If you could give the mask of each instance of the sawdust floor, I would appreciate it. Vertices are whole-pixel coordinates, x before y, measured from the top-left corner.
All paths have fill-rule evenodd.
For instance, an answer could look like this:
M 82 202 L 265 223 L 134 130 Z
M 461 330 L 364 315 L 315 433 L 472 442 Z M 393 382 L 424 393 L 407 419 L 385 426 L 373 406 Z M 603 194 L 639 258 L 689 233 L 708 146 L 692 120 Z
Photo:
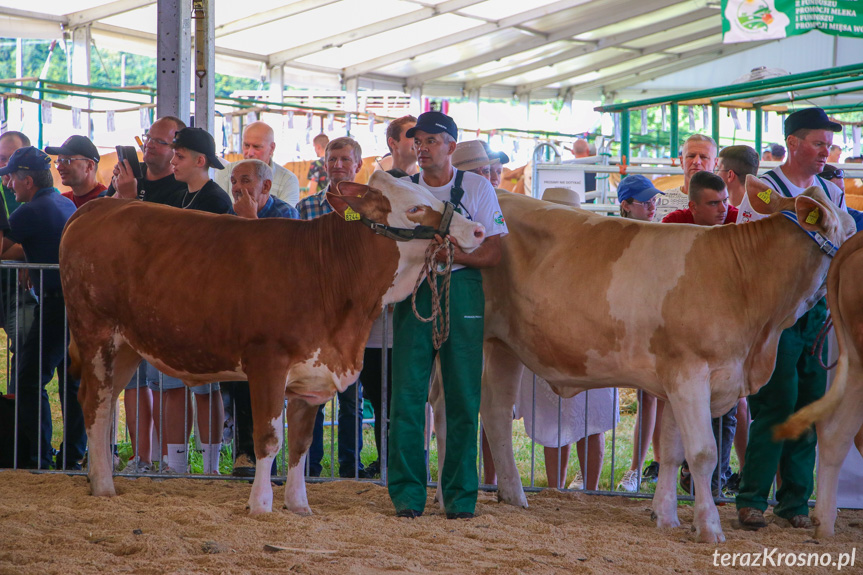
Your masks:
M 756 552 L 775 547 L 781 552 L 850 553 L 854 547 L 863 547 L 863 511 L 841 511 L 835 539 L 815 542 L 811 531 L 783 529 L 774 524 L 756 533 L 732 529 L 733 505 L 719 508 L 728 542 L 719 546 L 695 543 L 691 531 L 692 507 L 680 505 L 681 529 L 657 530 L 650 518 L 650 501 L 547 491 L 529 496 L 530 508 L 525 510 L 497 503 L 495 494 L 481 492 L 477 519 L 451 522 L 430 504 L 425 516 L 414 520 L 396 518 L 385 488 L 375 484 L 350 481 L 308 485 L 313 517 L 299 517 L 281 509 L 265 516 L 249 517 L 245 508 L 251 485 L 245 482 L 116 478 L 118 498 L 90 497 L 86 477 L 0 471 L 0 575 L 25 573 L 65 575 L 103 573 L 163 574 L 278 573 L 468 573 L 472 574 L 557 573 L 649 574 L 654 573 L 728 573 L 730 567 L 714 566 L 714 552 Z M 777 567 L 746 571 L 771 574 L 834 573 L 836 568 Z M 863 548 L 857 550 L 855 566 L 842 572 L 863 573 Z M 275 500 L 282 501 L 283 488 L 275 487 Z M 266 551 L 266 545 L 287 549 Z

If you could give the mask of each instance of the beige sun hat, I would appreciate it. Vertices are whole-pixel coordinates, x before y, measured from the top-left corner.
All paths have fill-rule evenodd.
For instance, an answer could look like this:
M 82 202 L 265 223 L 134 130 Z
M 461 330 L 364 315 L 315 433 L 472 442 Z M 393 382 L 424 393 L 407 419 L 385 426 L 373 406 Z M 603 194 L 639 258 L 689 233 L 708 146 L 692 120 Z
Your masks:
M 576 207 L 580 207 L 581 204 L 579 195 L 574 191 L 568 188 L 553 187 L 551 188 L 547 188 L 543 193 L 542 200 L 553 203 Z
M 458 143 L 452 156 L 452 165 L 459 170 L 468 171 L 474 170 L 481 167 L 491 165 L 500 161 L 497 159 L 491 160 L 486 153 L 481 141 L 477 140 Z

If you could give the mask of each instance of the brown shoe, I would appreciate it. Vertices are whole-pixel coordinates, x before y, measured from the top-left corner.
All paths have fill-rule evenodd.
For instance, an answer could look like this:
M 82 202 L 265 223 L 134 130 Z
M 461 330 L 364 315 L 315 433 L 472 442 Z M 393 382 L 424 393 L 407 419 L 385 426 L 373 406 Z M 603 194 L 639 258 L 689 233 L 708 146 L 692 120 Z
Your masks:
M 809 516 L 801 514 L 792 517 L 788 520 L 792 527 L 800 529 L 808 529 L 813 527 L 813 523 Z
M 738 517 L 741 528 L 748 530 L 757 530 L 766 527 L 767 525 L 762 511 L 758 509 L 749 507 L 738 509 Z

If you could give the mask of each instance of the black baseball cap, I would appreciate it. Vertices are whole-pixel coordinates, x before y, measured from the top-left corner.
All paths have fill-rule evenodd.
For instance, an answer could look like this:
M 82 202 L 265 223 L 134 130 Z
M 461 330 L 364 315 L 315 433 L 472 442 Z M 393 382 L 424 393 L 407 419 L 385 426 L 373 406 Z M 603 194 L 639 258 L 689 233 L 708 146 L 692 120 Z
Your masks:
M 224 169 L 224 166 L 215 153 L 215 142 L 213 136 L 202 128 L 188 127 L 176 132 L 173 142 L 173 148 L 184 148 L 204 155 L 207 159 L 210 166 L 216 169 Z
M 100 161 L 100 155 L 97 149 L 90 139 L 84 136 L 78 135 L 72 135 L 60 146 L 49 146 L 45 148 L 45 152 L 50 155 L 68 155 L 66 156 L 80 155 L 97 163 Z
M 842 130 L 842 126 L 838 123 L 831 121 L 823 109 L 815 107 L 796 111 L 787 116 L 784 122 L 784 132 L 786 137 L 801 129 L 822 129 L 834 132 L 838 132 Z
M 6 175 L 20 170 L 33 172 L 35 171 L 50 170 L 51 159 L 46 153 L 32 146 L 28 146 L 17 149 L 11 156 L 6 166 L 0 170 L 0 175 Z
M 458 130 L 456 124 L 452 118 L 440 112 L 434 111 L 422 113 L 418 118 L 416 125 L 405 132 L 407 138 L 413 138 L 416 131 L 422 131 L 431 134 L 447 132 L 454 140 L 458 140 Z

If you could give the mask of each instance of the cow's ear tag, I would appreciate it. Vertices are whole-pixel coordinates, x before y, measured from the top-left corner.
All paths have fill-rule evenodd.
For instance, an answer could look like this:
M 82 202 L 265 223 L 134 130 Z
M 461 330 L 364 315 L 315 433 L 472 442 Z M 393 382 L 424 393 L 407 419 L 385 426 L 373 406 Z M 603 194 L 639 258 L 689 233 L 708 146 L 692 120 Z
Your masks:
M 760 199 L 766 204 L 769 204 L 771 200 L 771 191 L 769 190 L 765 190 L 763 191 L 758 193 L 757 196 Z
M 347 221 L 358 221 L 361 219 L 361 215 L 350 207 L 347 207 L 344 213 L 344 219 Z
M 820 218 L 820 211 L 816 208 L 810 211 L 805 220 L 806 223 L 812 225 L 816 224 Z

